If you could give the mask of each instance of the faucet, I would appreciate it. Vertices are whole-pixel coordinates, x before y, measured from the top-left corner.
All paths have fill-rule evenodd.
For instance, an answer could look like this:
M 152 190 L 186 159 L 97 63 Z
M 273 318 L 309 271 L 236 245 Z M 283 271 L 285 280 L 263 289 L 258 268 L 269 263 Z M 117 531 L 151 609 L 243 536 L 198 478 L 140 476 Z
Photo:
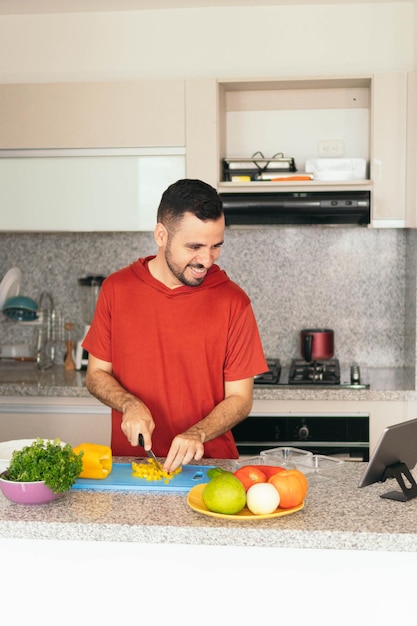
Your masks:
M 36 361 L 39 369 L 47 369 L 53 365 L 55 358 L 55 337 L 54 337 L 56 313 L 55 306 L 52 296 L 49 292 L 42 292 L 39 301 L 38 307 L 42 317 L 42 322 L 43 328 L 39 329 L 38 333 Z

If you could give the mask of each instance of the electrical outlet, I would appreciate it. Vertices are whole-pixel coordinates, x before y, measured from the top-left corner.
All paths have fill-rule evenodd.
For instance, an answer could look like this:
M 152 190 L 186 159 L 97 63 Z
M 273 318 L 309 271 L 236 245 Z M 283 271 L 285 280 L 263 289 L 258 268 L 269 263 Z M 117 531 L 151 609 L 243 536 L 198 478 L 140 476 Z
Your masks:
M 321 157 L 340 157 L 344 156 L 345 150 L 345 145 L 343 140 L 340 139 L 336 140 L 322 140 L 318 142 L 318 155 Z

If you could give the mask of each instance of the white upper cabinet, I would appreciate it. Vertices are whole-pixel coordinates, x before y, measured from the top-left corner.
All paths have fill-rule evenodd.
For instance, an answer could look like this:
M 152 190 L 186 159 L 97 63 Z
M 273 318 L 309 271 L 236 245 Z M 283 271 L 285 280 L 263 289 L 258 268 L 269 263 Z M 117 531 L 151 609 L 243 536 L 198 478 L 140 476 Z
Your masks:
M 356 189 L 371 191 L 371 225 L 375 227 L 403 227 L 409 225 L 411 212 L 406 213 L 406 191 L 407 73 L 386 73 L 365 76 L 280 79 L 246 79 L 187 81 L 186 89 L 187 111 L 187 137 L 194 135 L 199 141 L 187 142 L 187 171 L 205 179 L 224 193 L 228 191 L 307 191 Z M 231 182 L 225 178 L 222 166 L 223 159 L 250 158 L 259 151 L 268 159 L 278 153 L 294 158 L 298 174 L 304 174 L 306 160 L 333 156 L 349 159 L 361 159 L 366 161 L 366 174 L 355 180 L 334 176 L 330 180 Z M 199 108 L 199 117 L 191 105 Z
M 0 229 L 6 231 L 111 231 L 152 230 L 156 222 L 156 213 L 161 194 L 169 184 L 185 176 L 185 105 L 184 82 L 167 80 L 109 83 L 91 83 L 0 85 Z
M 153 230 L 156 223 L 156 213 L 162 193 L 168 185 L 185 176 L 185 162 L 184 149 L 147 149 L 126 151 L 108 150 L 48 151 L 34 156 L 30 150 L 26 156 L 0 158 L 0 201 L 1 209 L 0 228 L 5 231 L 108 231 Z
M 159 197 L 167 185 L 184 176 L 205 180 L 221 191 L 301 191 L 357 189 L 371 192 L 371 227 L 415 227 L 417 222 L 415 177 L 417 80 L 414 74 L 395 72 L 361 76 L 270 79 L 206 79 L 44 84 L 0 84 L 0 230 L 66 230 L 72 231 L 113 230 L 153 230 Z M 298 174 L 303 174 L 307 160 L 335 156 L 366 161 L 365 175 L 356 179 L 334 178 L 330 180 L 235 182 L 225 180 L 222 165 L 223 159 L 250 158 L 257 151 L 269 159 L 279 152 L 294 159 Z

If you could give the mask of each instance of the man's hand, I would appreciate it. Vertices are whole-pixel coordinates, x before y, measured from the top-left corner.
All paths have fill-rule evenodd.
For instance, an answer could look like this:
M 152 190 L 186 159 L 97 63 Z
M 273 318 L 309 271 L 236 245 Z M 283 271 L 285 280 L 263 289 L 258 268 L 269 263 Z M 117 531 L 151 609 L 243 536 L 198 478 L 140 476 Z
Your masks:
M 138 446 L 139 433 L 143 435 L 145 449 L 151 449 L 151 437 L 154 430 L 155 426 L 151 413 L 148 408 L 143 402 L 136 398 L 130 399 L 124 404 L 121 428 L 126 437 L 132 446 Z
M 253 378 L 249 378 L 225 383 L 225 397 L 205 418 L 174 438 L 164 464 L 164 470 L 171 472 L 181 465 L 187 464 L 194 460 L 202 460 L 204 453 L 204 443 L 213 439 L 225 433 L 249 414 L 252 404 Z
M 163 469 L 168 472 L 172 472 L 182 465 L 185 465 L 189 463 L 193 460 L 197 461 L 202 459 L 204 454 L 204 447 L 203 443 L 205 438 L 204 433 L 199 429 L 198 424 L 185 432 L 175 437 L 172 442 L 164 464 Z

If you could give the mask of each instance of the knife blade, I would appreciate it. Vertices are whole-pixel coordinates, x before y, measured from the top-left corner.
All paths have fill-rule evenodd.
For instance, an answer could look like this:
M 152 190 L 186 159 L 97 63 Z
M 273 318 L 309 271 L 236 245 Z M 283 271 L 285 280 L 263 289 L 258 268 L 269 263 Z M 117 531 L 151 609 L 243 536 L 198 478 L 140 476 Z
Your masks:
M 156 457 L 152 451 L 153 450 L 145 450 L 146 453 L 149 458 L 153 459 L 156 464 L 156 465 L 160 471 L 164 471 L 161 464 Z M 140 433 L 138 437 L 138 442 L 140 446 L 144 448 L 144 442 L 143 435 Z

